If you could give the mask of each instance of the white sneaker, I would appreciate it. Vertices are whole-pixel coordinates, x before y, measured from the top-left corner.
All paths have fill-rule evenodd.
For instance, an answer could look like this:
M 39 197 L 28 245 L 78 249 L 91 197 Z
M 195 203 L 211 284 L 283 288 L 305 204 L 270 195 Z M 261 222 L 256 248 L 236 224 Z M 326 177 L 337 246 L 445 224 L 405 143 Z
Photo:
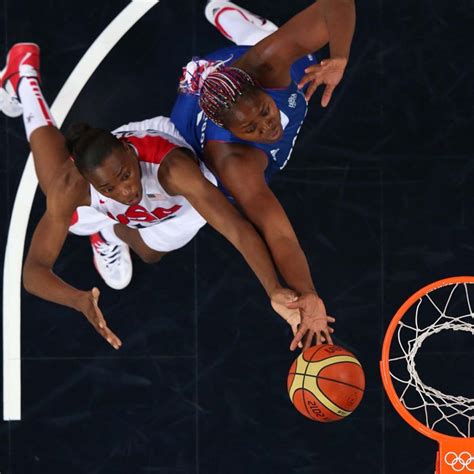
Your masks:
M 40 79 L 40 75 L 39 71 L 40 65 L 40 51 L 39 46 L 33 43 L 16 43 L 9 51 L 4 69 L 0 73 L 0 110 L 10 117 L 16 117 L 22 114 L 23 108 L 18 96 L 18 91 L 19 83 L 22 78 L 32 77 Z
M 236 10 L 240 12 L 245 19 L 262 29 L 271 32 L 275 32 L 278 28 L 274 23 L 264 18 L 254 14 L 230 1 L 222 0 L 209 0 L 205 8 L 205 16 L 210 23 L 219 29 L 219 31 L 227 37 L 232 40 L 226 32 L 219 27 L 216 20 L 220 14 L 227 10 Z
M 99 232 L 90 236 L 90 240 L 93 251 L 93 256 L 94 264 L 98 272 L 108 286 L 114 289 L 119 290 L 124 288 L 130 283 L 133 273 L 133 269 L 128 245 L 124 243 L 113 244 L 106 241 Z

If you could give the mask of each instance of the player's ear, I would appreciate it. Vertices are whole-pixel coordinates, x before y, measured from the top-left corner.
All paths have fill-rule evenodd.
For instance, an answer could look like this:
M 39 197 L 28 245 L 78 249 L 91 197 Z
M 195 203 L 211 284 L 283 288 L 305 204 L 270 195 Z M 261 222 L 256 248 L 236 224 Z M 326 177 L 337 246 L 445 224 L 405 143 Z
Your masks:
M 129 154 L 133 156 L 135 156 L 134 150 L 133 149 L 127 142 L 123 141 L 121 141 L 121 147 L 122 145 L 124 151 Z

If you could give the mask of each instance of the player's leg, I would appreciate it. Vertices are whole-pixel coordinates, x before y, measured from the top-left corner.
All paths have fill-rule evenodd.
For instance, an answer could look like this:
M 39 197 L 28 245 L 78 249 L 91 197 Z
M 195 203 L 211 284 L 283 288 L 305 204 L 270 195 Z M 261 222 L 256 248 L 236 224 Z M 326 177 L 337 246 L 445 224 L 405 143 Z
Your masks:
M 130 283 L 133 273 L 133 268 L 128 245 L 117 238 L 112 229 L 116 223 L 113 219 L 93 208 L 88 206 L 82 206 L 77 208 L 72 217 L 69 229 L 69 232 L 81 236 L 89 236 L 93 254 L 93 261 L 96 269 L 107 285 L 114 289 L 123 289 Z
M 81 205 L 74 214 L 69 229 L 72 234 L 83 236 L 89 236 L 93 254 L 93 259 L 96 269 L 108 286 L 115 289 L 123 289 L 130 283 L 133 272 L 133 267 L 130 255 L 129 246 L 146 263 L 157 263 L 167 252 L 153 250 L 142 238 L 139 231 L 117 223 L 106 215 L 91 207 Z M 141 231 L 150 234 L 158 230 L 151 228 L 141 229 Z
M 167 252 L 152 249 L 143 239 L 140 231 L 117 223 L 113 228 L 108 230 L 112 231 L 119 239 L 128 244 L 141 259 L 146 263 L 158 263 L 161 259 Z M 160 230 L 158 229 L 148 228 L 148 230 L 143 229 L 141 233 Z
M 107 284 L 114 289 L 123 289 L 130 283 L 133 272 L 133 266 L 131 261 L 129 248 L 132 248 L 137 255 L 146 263 L 158 263 L 166 253 L 154 250 L 147 245 L 142 238 L 139 231 L 121 224 L 116 224 L 112 223 L 102 228 L 100 231 L 90 235 L 90 240 L 93 253 L 93 258 L 95 266 L 98 272 Z
M 18 43 L 11 48 L 7 57 L 7 63 L 1 74 L 1 84 L 0 107 L 7 116 L 17 116 L 23 114 L 23 118 L 26 135 L 33 153 L 35 168 L 41 189 L 46 195 L 50 181 L 68 159 L 68 154 L 63 135 L 57 128 L 40 88 L 40 68 L 39 47 L 32 43 Z
M 268 20 L 252 13 L 231 2 L 223 0 L 210 0 L 205 9 L 206 18 L 226 37 L 238 45 L 252 46 L 260 41 L 278 29 L 277 26 Z

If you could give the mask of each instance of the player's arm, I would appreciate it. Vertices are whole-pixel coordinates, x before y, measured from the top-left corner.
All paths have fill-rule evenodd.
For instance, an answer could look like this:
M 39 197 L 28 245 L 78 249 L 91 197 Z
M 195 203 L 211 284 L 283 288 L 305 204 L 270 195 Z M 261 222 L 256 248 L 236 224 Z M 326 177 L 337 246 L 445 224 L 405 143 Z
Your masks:
M 194 158 L 186 149 L 175 149 L 167 157 L 159 168 L 159 180 L 170 195 L 183 195 L 209 224 L 220 233 L 237 248 L 254 272 L 269 296 L 281 287 L 272 261 L 265 244 L 254 228 L 228 201 L 218 188 L 205 178 Z
M 308 82 L 313 81 L 306 94 L 308 100 L 318 85 L 323 83 L 331 87 L 323 101 L 323 107 L 329 101 L 330 95 L 341 79 L 349 58 L 350 49 L 355 27 L 355 8 L 353 0 L 319 0 L 314 4 L 310 6 L 292 18 L 274 33 L 255 45 L 242 59 L 242 64 L 255 74 L 266 87 L 280 87 L 288 85 L 290 81 L 290 67 L 298 59 L 319 49 L 329 42 L 330 58 L 323 61 L 318 65 L 310 66 L 305 77 L 300 81 L 300 88 Z
M 59 192 L 57 186 L 53 185 L 48 193 L 47 210 L 36 227 L 23 269 L 23 283 L 26 290 L 30 293 L 43 299 L 75 309 L 83 313 L 100 334 L 117 350 L 122 344 L 116 335 L 108 329 L 98 305 L 99 290 L 95 288 L 90 291 L 82 291 L 68 284 L 53 272 L 53 267 L 62 248 L 67 235 L 71 217 L 77 206 L 85 204 L 83 197 L 85 189 L 70 188 L 67 193 Z
M 355 27 L 355 8 L 353 0 L 319 0 L 293 17 L 283 25 L 274 33 L 253 46 L 246 56 L 246 61 L 253 61 L 257 64 L 262 61 L 276 68 L 281 65 L 287 68 L 301 57 L 318 50 L 329 43 L 331 57 L 349 58 L 350 48 Z
M 283 208 L 264 180 L 264 170 L 267 164 L 267 158 L 261 150 L 242 145 L 226 144 L 219 142 L 209 142 L 206 146 L 205 152 L 210 159 L 210 163 L 247 217 L 259 230 L 270 250 L 275 264 L 288 285 L 301 295 L 298 301 L 291 306 L 300 309 L 307 322 L 302 326 L 297 339 L 292 342 L 293 349 L 306 333 L 306 344 L 310 344 L 314 333 L 319 343 L 323 338 L 331 342 L 330 330 L 327 326 L 328 317 L 323 302 L 316 292 L 306 257 L 302 249 L 292 226 Z M 334 320 L 330 317 L 329 322 Z

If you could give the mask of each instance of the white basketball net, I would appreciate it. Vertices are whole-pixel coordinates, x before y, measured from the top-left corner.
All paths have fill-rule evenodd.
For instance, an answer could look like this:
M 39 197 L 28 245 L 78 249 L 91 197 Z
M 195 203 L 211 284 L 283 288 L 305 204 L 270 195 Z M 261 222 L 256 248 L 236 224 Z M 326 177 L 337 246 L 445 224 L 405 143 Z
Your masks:
M 466 283 L 458 283 L 450 290 L 448 299 L 442 307 L 435 303 L 429 293 L 420 298 L 417 303 L 413 320 L 413 325 L 408 325 L 401 319 L 396 333 L 399 346 L 403 355 L 389 359 L 390 363 L 390 373 L 393 379 L 399 382 L 404 387 L 402 393 L 398 391 L 399 397 L 406 409 L 419 419 L 423 419 L 426 426 L 435 431 L 439 430 L 443 422 L 448 423 L 461 437 L 472 437 L 471 425 L 474 419 L 474 400 L 463 396 L 447 394 L 423 383 L 417 371 L 415 358 L 418 352 L 427 338 L 443 331 L 465 331 L 474 335 L 474 314 L 472 310 Z M 467 303 L 466 307 L 467 313 L 459 316 L 448 316 L 449 308 L 453 295 L 459 286 L 461 292 L 463 286 Z M 437 316 L 435 321 L 426 326 L 419 323 L 421 309 L 424 304 L 428 304 L 435 308 Z M 405 366 L 401 377 L 398 373 L 397 366 L 404 361 Z M 395 334 L 391 345 L 396 345 Z M 414 389 L 418 395 L 414 394 Z

